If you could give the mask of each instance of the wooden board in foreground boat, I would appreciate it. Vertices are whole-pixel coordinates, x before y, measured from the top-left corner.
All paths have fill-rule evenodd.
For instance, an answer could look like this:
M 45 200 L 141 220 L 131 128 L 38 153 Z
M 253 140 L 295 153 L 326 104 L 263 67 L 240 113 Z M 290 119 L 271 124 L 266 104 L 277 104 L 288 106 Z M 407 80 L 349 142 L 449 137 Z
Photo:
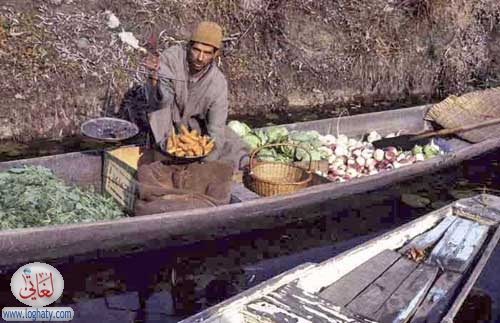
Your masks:
M 312 186 L 291 194 L 262 198 L 258 198 L 236 186 L 233 192 L 232 204 L 215 207 L 126 218 L 108 222 L 84 223 L 4 231 L 0 231 L 0 266 L 20 264 L 33 261 L 93 253 L 97 255 L 104 250 L 142 250 L 150 248 L 160 248 L 230 235 L 257 229 L 267 229 L 303 219 L 335 214 L 342 203 L 349 205 L 356 195 L 390 186 L 441 170 L 500 147 L 500 141 L 495 138 L 474 144 L 454 139 L 448 141 L 453 148 L 452 152 L 407 166 L 340 183 L 318 181 Z M 116 190 L 115 198 L 125 204 L 130 202 L 130 198 L 119 191 L 120 187 L 125 190 L 134 191 L 132 187 L 116 181 L 117 173 L 110 174 L 105 171 L 104 151 L 90 151 L 0 163 L 0 171 L 25 164 L 42 165 L 54 171 L 56 175 L 68 183 L 84 187 L 93 186 L 99 190 L 109 184 Z M 419 106 L 411 108 L 394 110 L 314 121 L 285 125 L 290 130 L 316 130 L 323 134 L 338 132 L 352 137 L 364 134 L 367 129 L 378 131 L 382 135 L 402 129 L 417 131 L 430 127 L 423 118 L 429 106 Z M 357 198 L 355 203 L 366 203 Z
M 324 322 L 425 322 L 429 323 L 452 322 L 500 238 L 500 196 L 478 195 L 471 198 L 459 200 L 312 267 L 293 269 L 281 275 L 278 284 L 276 279 L 265 282 L 180 322 L 185 323 L 255 323 L 259 322 L 270 323 L 297 322 L 309 323 Z

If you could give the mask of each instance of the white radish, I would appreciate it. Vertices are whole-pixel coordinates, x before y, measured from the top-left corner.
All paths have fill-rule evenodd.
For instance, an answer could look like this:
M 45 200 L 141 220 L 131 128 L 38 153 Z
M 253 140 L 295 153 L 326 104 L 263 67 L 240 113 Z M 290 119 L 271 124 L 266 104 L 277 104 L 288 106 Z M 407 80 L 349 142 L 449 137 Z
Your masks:
M 374 150 L 366 148 L 361 151 L 361 156 L 366 159 L 372 158 L 374 154 Z
M 358 148 L 355 149 L 351 152 L 353 156 L 358 157 L 362 155 L 362 149 Z
M 337 144 L 336 149 L 335 147 L 334 154 L 337 156 L 347 156 L 349 152 L 346 146 L 344 145 Z
M 338 145 L 343 145 L 347 146 L 348 144 L 349 138 L 347 136 L 343 135 L 339 135 L 337 138 L 336 143 Z
M 357 160 L 355 160 L 358 165 L 364 167 L 366 162 L 366 159 L 361 156 L 360 156 L 355 159 Z
M 367 141 L 370 143 L 371 143 L 377 140 L 381 139 L 381 135 L 380 135 L 375 131 L 371 131 L 367 137 Z
M 383 160 L 384 158 L 385 153 L 384 152 L 382 149 L 377 149 L 374 151 L 373 158 L 378 162 L 379 162 Z
M 417 153 L 415 156 L 416 161 L 424 161 L 425 159 L 425 157 L 423 153 Z
M 366 158 L 365 165 L 366 167 L 371 170 L 371 169 L 375 169 L 377 162 L 374 158 L 368 158 L 367 160 Z

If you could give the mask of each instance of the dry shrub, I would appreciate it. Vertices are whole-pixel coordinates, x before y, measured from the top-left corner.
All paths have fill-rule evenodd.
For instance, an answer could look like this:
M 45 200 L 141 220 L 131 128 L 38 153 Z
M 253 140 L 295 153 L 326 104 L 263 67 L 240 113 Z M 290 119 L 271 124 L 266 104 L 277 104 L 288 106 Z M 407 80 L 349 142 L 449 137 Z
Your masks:
M 0 95 L 7 99 L 0 116 L 24 139 L 47 136 L 56 137 L 77 131 L 80 121 L 100 114 L 108 87 L 115 102 L 119 102 L 126 91 L 143 80 L 127 72 L 125 68 L 136 68 L 140 56 L 134 51 L 128 50 L 106 26 L 104 10 L 111 10 L 118 16 L 125 30 L 131 31 L 144 43 L 153 30 L 159 34 L 160 50 L 173 44 L 185 42 L 195 24 L 203 19 L 215 20 L 224 27 L 227 39 L 220 63 L 230 82 L 230 104 L 232 113 L 263 112 L 298 102 L 305 105 L 352 103 L 368 98 L 387 101 L 399 101 L 414 97 L 424 101 L 487 86 L 498 79 L 491 65 L 500 61 L 500 52 L 491 51 L 493 35 L 500 32 L 500 2 L 496 0 L 340 0 L 333 1 L 289 0 L 116 0 L 91 1 L 74 0 L 72 5 L 57 5 L 33 0 L 28 2 L 24 11 L 22 5 L 0 7 L 1 24 L 0 33 L 0 77 L 5 83 L 0 90 Z M 88 38 L 88 45 L 78 46 L 78 38 Z M 6 46 L 14 55 L 4 55 Z M 69 132 L 59 133 L 62 124 Z

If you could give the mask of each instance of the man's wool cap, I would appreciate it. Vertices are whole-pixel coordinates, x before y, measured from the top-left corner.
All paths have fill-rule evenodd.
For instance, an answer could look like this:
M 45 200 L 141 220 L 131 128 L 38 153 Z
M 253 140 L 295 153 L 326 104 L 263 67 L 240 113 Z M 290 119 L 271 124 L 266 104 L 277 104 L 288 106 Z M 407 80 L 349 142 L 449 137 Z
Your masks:
M 212 46 L 217 49 L 221 48 L 223 36 L 223 32 L 221 26 L 214 22 L 208 21 L 202 21 L 196 28 L 192 34 L 190 41 L 197 42 Z

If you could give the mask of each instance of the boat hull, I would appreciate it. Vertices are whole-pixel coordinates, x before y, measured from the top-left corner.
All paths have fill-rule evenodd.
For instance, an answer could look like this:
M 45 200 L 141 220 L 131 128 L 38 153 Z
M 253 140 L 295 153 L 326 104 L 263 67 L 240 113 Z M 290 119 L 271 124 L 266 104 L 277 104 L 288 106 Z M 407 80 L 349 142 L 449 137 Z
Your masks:
M 498 148 L 500 144 L 495 138 L 474 144 L 458 143 L 456 151 L 408 166 L 381 173 L 352 180 L 345 183 L 330 183 L 309 187 L 293 194 L 261 198 L 217 207 L 126 218 L 114 221 L 0 231 L 0 265 L 18 264 L 41 259 L 66 257 L 81 254 L 99 255 L 100 250 L 119 250 L 124 253 L 130 252 L 134 249 L 160 248 L 230 235 L 257 229 L 264 229 L 284 225 L 298 220 L 334 214 L 342 204 L 365 202 L 357 195 L 383 188 L 396 187 L 394 191 L 398 192 L 397 185 L 426 174 L 434 174 L 439 171 Z M 324 133 L 336 133 L 336 129 L 350 136 L 362 134 L 368 129 L 385 133 L 403 128 L 413 131 L 425 129 L 428 125 L 422 120 L 427 106 L 412 108 L 347 117 L 340 120 L 335 119 L 307 122 L 289 125 L 290 129 L 305 130 L 317 130 Z M 53 170 L 57 175 L 68 183 L 86 186 L 92 185 L 100 189 L 102 185 L 103 161 L 103 152 L 91 151 L 0 163 L 0 170 L 5 170 L 11 167 L 26 164 L 36 164 L 45 166 Z

